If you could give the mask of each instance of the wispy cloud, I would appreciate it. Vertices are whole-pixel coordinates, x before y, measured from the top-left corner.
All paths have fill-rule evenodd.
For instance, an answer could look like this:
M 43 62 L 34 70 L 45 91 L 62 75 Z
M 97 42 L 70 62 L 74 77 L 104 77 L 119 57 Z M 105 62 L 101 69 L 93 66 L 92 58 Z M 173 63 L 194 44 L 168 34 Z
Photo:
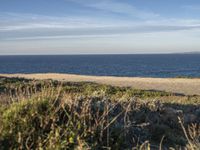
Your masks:
M 49 40 L 53 39 L 51 40 L 60 39 L 81 39 L 85 38 L 83 39 L 92 38 L 99 38 L 103 39 L 101 38 L 116 37 L 121 35 L 117 34 L 114 34 L 112 35 L 60 35 L 54 36 L 56 35 L 46 36 L 37 36 L 21 37 L 16 37 L 12 38 L 4 39 L 4 41 L 19 41 L 23 40 L 21 41 L 34 40 Z
M 190 10 L 195 11 L 200 11 L 200 5 L 184 5 L 181 7 L 187 10 L 189 10 L 192 11 Z
M 122 2 L 121 0 L 121 2 L 114 0 L 102 0 L 98 1 L 90 0 L 83 0 L 85 1 L 79 0 L 68 0 L 66 1 L 70 1 L 81 4 L 81 5 L 95 9 L 104 11 L 114 13 L 128 15 L 130 18 L 130 16 L 141 19 L 147 19 L 158 18 L 159 16 L 160 15 L 153 12 L 142 10 L 138 9 L 132 5 L 128 3 Z
M 87 0 L 83 1 L 79 0 L 69 0 L 84 6 L 89 7 L 100 10 L 117 13 L 120 13 L 128 15 L 136 16 L 144 19 L 134 20 L 130 20 L 112 19 L 99 19 L 92 15 L 83 17 L 84 16 L 76 16 L 68 15 L 60 17 L 56 16 L 49 16 L 34 14 L 12 13 L 11 12 L 2 14 L 0 16 L 0 40 L 31 40 L 50 39 L 71 38 L 104 37 L 126 34 L 155 33 L 153 32 L 173 32 L 185 30 L 189 31 L 196 29 L 200 29 L 200 20 L 196 19 L 187 19 L 159 18 L 155 18 L 160 15 L 143 11 L 142 11 L 129 4 L 123 2 L 119 2 L 112 0 L 107 0 L 97 1 Z
M 200 29 L 200 25 L 177 25 L 179 26 L 171 25 L 125 25 L 123 26 L 116 26 L 96 27 L 90 28 L 86 27 L 74 28 L 37 28 L 30 30 L 24 30 L 8 32 L 5 31 L 3 37 L 0 37 L 1 40 L 30 40 L 51 39 L 58 39 L 64 38 L 62 39 L 71 38 L 73 39 L 78 38 L 95 38 L 95 37 L 99 38 L 108 37 L 117 35 L 117 36 L 129 34 L 140 34 L 147 33 L 168 32 L 173 32 L 185 30 L 186 31 L 197 29 Z
M 106 27 L 113 26 L 113 20 L 107 21 L 99 19 L 97 19 L 94 17 L 71 16 L 65 16 L 61 17 L 53 16 L 47 16 L 32 14 L 28 14 L 10 13 L 4 13 L 4 15 L 0 15 L 0 21 L 1 19 L 0 26 L 0 31 L 15 31 L 19 30 L 36 29 L 67 29 L 86 28 Z M 117 21 L 114 22 L 118 24 L 119 26 L 121 23 Z M 123 24 L 126 23 L 125 21 Z

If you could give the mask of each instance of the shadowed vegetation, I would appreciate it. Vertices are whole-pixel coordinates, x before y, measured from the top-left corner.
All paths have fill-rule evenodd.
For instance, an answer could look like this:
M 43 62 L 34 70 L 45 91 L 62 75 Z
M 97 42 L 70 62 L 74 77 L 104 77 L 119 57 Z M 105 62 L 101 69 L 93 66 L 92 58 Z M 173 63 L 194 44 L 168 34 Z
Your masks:
M 36 81 L 14 78 L 0 78 L 0 145 L 1 149 L 115 149 L 161 149 L 189 149 L 197 150 L 200 146 L 200 96 L 187 96 L 159 91 L 149 91 L 103 85 L 92 83 L 61 83 L 57 81 L 48 80 L 42 81 Z

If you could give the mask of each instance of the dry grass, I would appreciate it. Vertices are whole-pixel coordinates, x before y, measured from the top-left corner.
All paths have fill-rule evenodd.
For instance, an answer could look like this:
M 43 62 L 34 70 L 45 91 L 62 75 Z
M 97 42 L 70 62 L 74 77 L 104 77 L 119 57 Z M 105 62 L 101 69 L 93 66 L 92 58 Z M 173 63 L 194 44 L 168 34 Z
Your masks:
M 196 150 L 199 148 L 200 132 L 200 121 L 198 112 L 199 106 L 199 97 L 195 97 L 177 96 L 171 93 L 151 91 L 144 91 L 127 88 L 120 88 L 108 86 L 89 83 L 64 83 L 49 81 L 37 81 L 13 79 L 6 79 L 1 79 L 0 90 L 1 95 L 0 118 L 0 145 L 1 149 L 134 149 L 138 150 L 155 149 L 192 149 Z M 188 113 L 198 117 L 195 119 L 186 121 Z M 175 99 L 180 100 L 176 103 Z

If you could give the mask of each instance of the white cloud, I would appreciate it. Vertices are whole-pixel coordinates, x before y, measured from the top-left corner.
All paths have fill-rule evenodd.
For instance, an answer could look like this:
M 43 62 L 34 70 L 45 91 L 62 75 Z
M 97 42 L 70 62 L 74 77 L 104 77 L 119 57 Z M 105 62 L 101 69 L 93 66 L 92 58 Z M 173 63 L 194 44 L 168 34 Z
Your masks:
M 47 36 L 37 36 L 21 37 L 16 37 L 12 38 L 4 39 L 4 41 L 18 41 L 23 40 L 21 41 L 32 40 L 48 40 L 63 39 L 81 39 L 85 38 L 83 39 L 90 38 L 105 38 L 112 37 L 121 36 L 118 34 L 114 34 L 112 35 L 61 35 L 53 36 L 55 35 Z
M 67 0 L 73 2 L 78 3 L 84 6 L 100 10 L 113 13 L 128 15 L 130 18 L 131 16 L 133 17 L 141 19 L 147 19 L 158 18 L 159 16 L 160 15 L 153 12 L 142 10 L 138 9 L 132 5 L 124 2 L 120 2 L 113 0 L 101 0 L 97 1 L 91 0 Z
M 100 1 L 102 2 L 92 4 L 88 4 L 87 6 L 98 9 L 108 11 L 115 13 L 119 13 L 129 15 L 135 17 L 137 17 L 143 19 L 155 18 L 159 16 L 160 15 L 151 12 L 147 12 L 140 10 L 137 9 L 133 6 L 125 3 L 109 1 L 110 2 Z
M 0 54 L 15 53 L 17 50 L 17 54 L 77 54 L 84 53 L 84 54 L 88 53 L 92 54 L 97 53 L 95 54 L 104 53 L 140 53 L 162 53 L 190 51 L 198 51 L 200 45 L 199 41 L 199 37 L 193 37 L 193 33 L 197 33 L 198 30 L 194 30 L 193 32 L 189 31 L 173 32 L 172 33 L 166 32 L 149 33 L 137 34 L 129 34 L 110 37 L 102 37 L 96 38 L 92 37 L 77 39 L 65 39 L 61 38 L 49 40 L 50 39 L 38 40 L 34 40 L 12 41 L 0 41 Z
M 200 5 L 183 5 L 182 8 L 184 8 L 186 10 L 192 11 L 190 10 L 195 11 L 200 11 Z
M 101 20 L 97 18 L 91 17 L 79 17 L 75 16 L 57 17 L 37 15 L 25 14 L 18 14 L 10 13 L 12 14 L 7 14 L 6 21 L 0 17 L 3 21 L 0 24 L 0 40 L 28 40 L 51 39 L 56 38 L 54 39 L 63 38 L 82 38 L 90 36 L 96 37 L 100 37 L 104 36 L 106 37 L 115 35 L 130 34 L 150 33 L 163 32 L 173 32 L 185 30 L 192 30 L 200 28 L 200 20 L 185 20 L 177 19 L 143 20 L 138 21 L 110 20 Z M 8 18 L 14 18 L 15 18 L 14 22 L 13 19 L 9 20 Z

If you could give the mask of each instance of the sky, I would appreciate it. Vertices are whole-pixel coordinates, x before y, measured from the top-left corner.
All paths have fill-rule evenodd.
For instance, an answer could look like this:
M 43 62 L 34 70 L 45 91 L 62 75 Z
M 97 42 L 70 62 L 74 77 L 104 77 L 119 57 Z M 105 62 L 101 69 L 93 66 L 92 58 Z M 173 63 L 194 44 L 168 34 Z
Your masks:
M 200 0 L 112 0 L 0 0 L 0 55 L 21 55 L 38 54 L 36 55 L 49 54 L 126 54 L 161 53 L 172 53 L 181 52 L 200 51 Z

